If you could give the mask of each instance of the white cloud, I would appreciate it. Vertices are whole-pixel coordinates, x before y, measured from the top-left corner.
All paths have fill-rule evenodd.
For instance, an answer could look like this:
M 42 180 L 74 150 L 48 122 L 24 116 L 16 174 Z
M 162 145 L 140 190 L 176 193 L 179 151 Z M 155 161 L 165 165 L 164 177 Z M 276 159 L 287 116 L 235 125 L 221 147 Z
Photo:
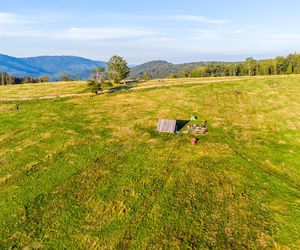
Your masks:
M 191 35 L 186 37 L 186 38 L 200 40 L 225 40 L 225 39 L 241 37 L 243 35 L 247 33 L 247 28 L 242 28 L 244 27 L 238 28 L 232 28 L 228 27 L 230 28 L 216 29 L 189 29 L 188 32 Z
M 192 39 L 203 40 L 210 40 L 219 39 L 221 34 L 221 32 L 217 30 L 213 30 L 197 29 L 194 29 L 190 30 L 190 32 L 191 36 L 188 38 Z
M 10 25 L 15 26 L 25 24 L 30 24 L 34 23 L 31 17 L 30 17 L 19 15 L 12 13 L 0 12 L 0 25 Z
M 181 21 L 191 22 L 202 23 L 211 24 L 215 24 L 219 25 L 229 23 L 230 21 L 223 19 L 210 19 L 202 16 L 190 15 L 172 15 L 174 16 L 169 16 L 169 18 L 174 20 Z
M 291 40 L 291 41 L 296 39 L 299 40 L 300 38 L 300 34 L 298 33 L 292 33 L 294 34 L 288 33 L 276 33 L 271 36 L 275 39 L 282 40 Z
M 118 39 L 135 38 L 140 37 L 151 36 L 156 35 L 156 32 L 150 30 L 131 28 L 110 28 L 102 27 L 100 28 L 73 28 L 69 29 L 66 33 L 66 36 L 71 39 L 78 40 L 99 40 Z
M 252 26 L 234 23 L 224 19 L 212 19 L 201 16 L 180 14 L 169 15 L 139 16 L 106 14 L 111 18 L 103 17 L 104 22 L 95 22 L 92 16 L 90 21 L 91 27 L 88 20 L 77 20 L 58 14 L 54 17 L 50 14 L 32 17 L 0 12 L 0 43 L 2 50 L 23 53 L 47 54 L 52 53 L 88 55 L 93 58 L 96 50 L 103 57 L 107 58 L 112 54 L 121 54 L 136 62 L 145 58 L 160 58 L 176 60 L 176 58 L 199 58 L 203 55 L 225 55 L 245 54 L 254 55 L 260 53 L 281 51 L 285 49 L 294 50 L 299 49 L 300 35 L 287 30 L 282 33 L 280 31 L 261 26 Z M 114 23 L 117 19 L 120 26 Z
M 0 28 L 0 37 L 40 38 L 56 39 L 61 40 L 76 40 L 74 41 L 96 40 L 100 41 L 100 40 L 123 39 L 135 39 L 144 37 L 155 36 L 159 34 L 155 31 L 142 29 L 132 28 L 110 28 L 106 27 L 92 28 L 79 28 L 73 27 L 75 28 L 52 30 L 50 31 L 34 29 L 16 29 L 12 30 L 10 29 Z
M 18 23 L 19 19 L 18 16 L 13 14 L 9 13 L 0 12 L 0 24 L 11 24 Z

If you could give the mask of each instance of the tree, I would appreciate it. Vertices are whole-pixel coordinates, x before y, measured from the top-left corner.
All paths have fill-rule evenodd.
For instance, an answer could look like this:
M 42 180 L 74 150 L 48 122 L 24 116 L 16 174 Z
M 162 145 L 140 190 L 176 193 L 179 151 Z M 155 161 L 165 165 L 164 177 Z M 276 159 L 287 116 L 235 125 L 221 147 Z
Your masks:
M 146 72 L 143 77 L 143 80 L 147 81 L 152 79 L 152 77 L 150 73 Z
M 103 90 L 103 83 L 101 81 L 99 82 L 93 79 L 94 80 L 90 80 L 88 81 L 88 85 L 90 88 L 92 93 L 95 93 L 97 96 L 99 92 Z
M 68 73 L 63 73 L 59 76 L 61 81 L 72 81 L 71 77 L 70 76 Z
M 93 79 L 97 81 L 99 81 L 104 78 L 105 70 L 105 68 L 103 67 L 97 67 L 92 70 L 93 75 Z
M 299 59 L 299 55 L 297 54 L 291 54 L 289 55 L 288 55 L 287 59 L 289 66 L 288 64 L 287 74 L 294 74 L 296 72 L 297 66 L 297 56 Z
M 140 82 L 139 81 L 143 80 L 143 76 L 142 75 L 139 75 L 136 77 L 136 81 Z
M 0 75 L 1 83 L 0 84 L 3 85 L 5 84 L 4 77 L 5 73 L 3 72 L 1 72 Z
M 191 72 L 191 77 L 204 77 L 208 76 L 207 71 L 207 67 L 205 66 L 200 66 L 196 68 Z
M 280 56 L 275 58 L 276 64 L 276 71 L 278 75 L 283 74 L 285 74 L 287 70 L 288 66 L 288 60 L 284 57 Z
M 170 73 L 167 78 L 172 79 L 177 78 L 177 77 L 174 73 Z
M 22 79 L 22 83 L 24 84 L 37 83 L 39 82 L 39 79 L 38 78 L 27 76 L 29 77 L 25 77 Z
M 109 79 L 110 79 L 116 84 L 118 84 L 127 77 L 129 76 L 130 72 L 130 70 L 125 59 L 122 57 L 118 56 L 114 55 L 116 56 L 111 57 L 108 63 L 108 73 Z
M 251 57 L 250 57 L 246 59 L 245 63 L 245 67 L 247 70 L 249 76 L 257 74 L 256 73 L 256 60 L 255 60 Z
M 258 74 L 261 75 L 273 75 L 275 70 L 273 69 L 275 68 L 274 65 L 274 60 L 268 59 L 261 61 L 259 63 L 260 66 L 258 70 Z
M 105 76 L 105 68 L 103 67 L 97 67 L 92 70 L 93 78 L 93 79 L 88 81 L 88 86 L 90 87 L 91 91 L 97 95 L 100 91 L 102 91 L 105 86 L 109 85 L 109 84 L 106 80 L 104 76 Z
M 49 82 L 49 76 L 45 75 L 43 75 L 39 77 L 39 81 L 40 83 L 44 83 Z

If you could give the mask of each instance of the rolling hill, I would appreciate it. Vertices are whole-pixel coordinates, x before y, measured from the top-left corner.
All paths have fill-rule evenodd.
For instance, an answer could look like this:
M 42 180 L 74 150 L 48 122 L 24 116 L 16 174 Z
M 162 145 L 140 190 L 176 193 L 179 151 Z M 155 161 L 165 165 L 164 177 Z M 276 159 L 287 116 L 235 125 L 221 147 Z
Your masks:
M 65 73 L 69 74 L 72 78 L 81 79 L 86 79 L 90 76 L 92 68 L 99 66 L 106 66 L 106 62 L 100 61 L 95 61 L 80 57 L 72 56 L 45 56 L 22 58 L 17 58 L 5 55 L 0 55 L 0 71 L 6 72 L 10 74 L 15 75 L 20 77 L 29 76 L 37 77 L 43 75 L 47 75 L 53 80 L 58 79 L 60 74 Z
M 97 61 L 75 56 L 43 56 L 23 58 L 18 58 L 0 54 L 0 72 L 4 72 L 21 77 L 29 76 L 38 77 L 42 75 L 48 75 L 53 80 L 58 80 L 61 73 L 65 73 L 69 74 L 71 78 L 82 80 L 85 80 L 89 78 L 91 74 L 91 70 L 96 67 L 101 66 L 105 67 L 107 63 L 103 61 Z M 178 64 L 173 64 L 169 62 L 161 60 L 155 60 L 157 61 L 152 61 L 139 65 L 128 65 L 131 69 L 130 77 L 133 78 L 142 77 L 147 74 L 154 78 L 165 78 L 172 74 L 179 75 L 184 72 L 187 73 L 192 71 L 196 67 L 209 64 L 210 63 L 220 63 L 218 62 L 197 62 Z
M 223 62 L 212 61 L 206 62 L 195 62 L 179 64 L 173 64 L 169 62 L 160 60 L 155 60 L 157 61 L 151 61 L 137 66 L 132 68 L 131 71 L 131 77 L 134 78 L 138 77 L 142 77 L 146 74 L 150 74 L 152 78 L 165 78 L 172 74 L 177 75 L 183 74 L 182 75 L 182 77 L 185 77 L 184 73 L 185 74 L 190 72 L 197 67 L 200 66 L 209 65 L 207 64 L 225 63 Z
M 43 74 L 48 74 L 51 73 L 42 68 L 41 64 L 37 67 L 29 64 L 23 59 L 0 54 L 0 71 L 8 73 L 12 75 L 21 76 L 19 77 L 28 76 L 39 76 Z

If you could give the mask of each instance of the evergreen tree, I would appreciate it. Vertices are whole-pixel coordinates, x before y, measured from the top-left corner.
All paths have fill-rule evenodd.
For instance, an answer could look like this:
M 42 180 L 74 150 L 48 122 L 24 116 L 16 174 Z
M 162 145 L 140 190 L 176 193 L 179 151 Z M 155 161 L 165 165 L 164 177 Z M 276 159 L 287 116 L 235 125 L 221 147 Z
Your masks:
M 114 55 L 116 56 L 111 57 L 108 63 L 108 73 L 109 79 L 110 79 L 116 84 L 118 84 L 123 80 L 129 76 L 130 72 L 130 70 L 127 64 L 127 61 L 122 57 L 118 56 Z

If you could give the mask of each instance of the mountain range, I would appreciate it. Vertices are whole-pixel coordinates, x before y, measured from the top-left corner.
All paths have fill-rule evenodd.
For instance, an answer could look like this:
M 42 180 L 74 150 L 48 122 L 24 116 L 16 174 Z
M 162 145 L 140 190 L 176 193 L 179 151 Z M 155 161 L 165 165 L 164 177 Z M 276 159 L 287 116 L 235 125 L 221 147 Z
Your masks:
M 5 72 L 9 74 L 21 77 L 30 76 L 34 77 L 38 77 L 42 75 L 47 75 L 53 80 L 57 80 L 61 74 L 67 73 L 70 77 L 78 79 L 86 79 L 90 77 L 91 73 L 91 69 L 100 66 L 105 67 L 108 63 L 101 61 L 95 61 L 80 57 L 72 56 L 43 56 L 23 58 L 18 58 L 0 54 L 0 72 Z
M 36 77 L 43 75 L 48 75 L 51 80 L 58 80 L 61 74 L 68 74 L 71 78 L 84 80 L 90 78 L 92 69 L 99 66 L 106 67 L 107 63 L 103 61 L 97 61 L 75 56 L 43 56 L 22 58 L 18 58 L 0 54 L 0 72 L 5 72 L 9 74 L 21 77 L 29 76 Z M 183 72 L 191 72 L 195 67 L 208 64 L 208 62 L 199 62 L 180 64 L 173 64 L 166 61 L 158 60 L 145 63 L 137 66 L 131 65 L 131 78 L 142 77 L 147 74 L 154 78 L 164 78 L 172 74 L 178 75 Z M 213 64 L 217 62 L 209 62 Z

